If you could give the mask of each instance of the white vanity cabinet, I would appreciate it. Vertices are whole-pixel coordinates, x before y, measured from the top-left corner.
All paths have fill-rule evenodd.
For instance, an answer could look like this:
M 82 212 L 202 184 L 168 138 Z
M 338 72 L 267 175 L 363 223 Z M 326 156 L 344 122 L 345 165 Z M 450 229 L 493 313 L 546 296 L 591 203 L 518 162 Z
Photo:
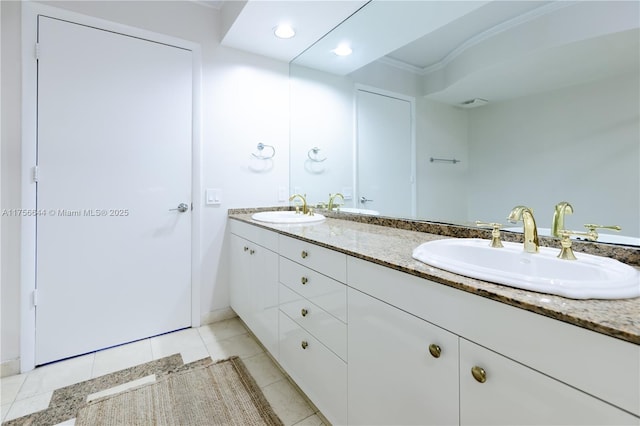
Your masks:
M 230 302 L 233 309 L 274 357 L 278 358 L 279 337 L 278 332 L 278 234 L 271 231 L 237 221 L 230 221 Z
M 451 333 L 379 300 L 353 289 L 348 290 L 349 307 L 348 340 L 349 344 L 348 389 L 349 425 L 459 425 L 458 384 L 458 337 Z
M 467 340 L 460 338 L 460 425 L 467 425 L 575 425 L 639 425 L 640 420 L 623 411 L 587 394 Z M 590 374 L 587 369 L 584 374 Z
M 510 425 L 514 424 L 559 425 L 640 425 L 640 346 L 487 298 L 441 284 L 240 221 L 231 220 L 231 306 L 309 398 L 333 424 L 370 425 Z
M 280 364 L 331 423 L 343 425 L 347 423 L 347 302 L 345 281 L 346 277 L 346 255 L 321 247 L 281 235 L 279 240 L 280 260 L 280 290 L 279 294 L 280 324 Z
M 446 386 L 432 378 L 431 384 L 454 394 L 434 409 L 447 414 L 459 400 L 460 425 L 555 424 L 639 425 L 640 418 L 631 414 L 638 410 L 640 386 L 640 348 L 636 345 L 573 326 L 368 262 L 348 257 L 349 311 L 349 418 L 352 424 L 376 423 L 375 418 L 368 418 L 365 407 L 371 406 L 383 416 L 385 407 L 394 411 L 400 408 L 413 413 L 422 413 L 432 396 L 426 383 L 425 389 L 418 391 L 418 378 L 410 376 L 407 372 L 426 376 L 423 359 L 402 354 L 428 343 L 419 333 L 405 331 L 414 329 L 446 329 L 437 334 L 442 340 L 445 335 L 460 342 L 454 345 L 458 372 L 434 376 L 443 381 L 451 380 Z M 404 381 L 393 382 L 394 372 L 387 372 L 389 378 L 383 389 L 365 391 L 375 382 L 366 377 L 366 370 L 373 367 L 372 361 L 365 356 L 375 357 L 375 351 L 393 351 L 380 342 L 387 342 L 401 349 L 394 355 L 405 361 L 397 374 L 407 375 Z M 432 420 L 425 413 L 422 422 L 419 416 L 407 419 L 406 424 L 426 424 Z M 421 392 L 425 400 L 382 397 L 396 395 L 412 398 L 411 392 Z M 374 316 L 395 322 L 397 326 L 387 328 Z M 387 359 L 385 364 L 381 360 L 377 368 L 391 368 L 395 360 Z M 474 366 L 477 378 L 471 373 Z

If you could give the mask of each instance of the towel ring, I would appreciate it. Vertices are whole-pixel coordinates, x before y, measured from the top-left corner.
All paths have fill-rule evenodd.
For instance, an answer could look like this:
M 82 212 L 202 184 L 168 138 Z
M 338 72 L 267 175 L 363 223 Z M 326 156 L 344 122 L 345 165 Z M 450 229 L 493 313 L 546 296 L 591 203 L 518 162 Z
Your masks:
M 256 158 L 264 160 L 273 158 L 275 155 L 275 149 L 273 146 L 264 144 L 262 143 L 258 143 L 257 148 L 259 152 L 258 154 L 252 153 L 252 155 Z M 272 151 L 271 155 L 266 155 L 262 154 L 262 151 L 266 148 L 270 148 Z
M 321 159 L 317 157 L 318 153 L 320 150 L 320 148 L 316 147 L 312 147 L 308 152 L 308 157 L 311 161 L 316 162 L 322 162 L 326 160 L 327 158 L 325 157 Z M 312 153 L 313 151 L 313 155 L 312 157 Z

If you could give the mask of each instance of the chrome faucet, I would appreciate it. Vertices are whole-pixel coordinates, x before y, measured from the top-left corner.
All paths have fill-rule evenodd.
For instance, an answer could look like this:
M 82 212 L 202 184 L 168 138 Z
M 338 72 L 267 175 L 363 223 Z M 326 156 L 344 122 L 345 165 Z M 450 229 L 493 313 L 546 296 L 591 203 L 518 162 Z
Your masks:
M 309 210 L 305 196 L 298 194 L 293 194 L 289 199 L 289 201 L 292 201 L 297 198 L 301 199 L 303 204 L 302 205 L 302 214 L 309 214 Z
M 565 214 L 573 214 L 573 207 L 568 202 L 564 201 L 556 204 L 552 222 L 551 235 L 558 238 L 562 237 L 561 231 L 565 229 L 564 220 Z
M 539 249 L 539 243 L 536 223 L 531 209 L 525 206 L 517 206 L 512 209 L 507 219 L 512 223 L 522 220 L 524 229 L 524 250 L 528 253 L 538 253 Z
M 336 206 L 334 203 L 336 197 L 340 197 L 344 203 L 344 196 L 340 193 L 336 193 L 334 194 L 329 194 L 329 199 L 328 208 L 327 206 L 328 211 L 332 211 L 335 206 Z

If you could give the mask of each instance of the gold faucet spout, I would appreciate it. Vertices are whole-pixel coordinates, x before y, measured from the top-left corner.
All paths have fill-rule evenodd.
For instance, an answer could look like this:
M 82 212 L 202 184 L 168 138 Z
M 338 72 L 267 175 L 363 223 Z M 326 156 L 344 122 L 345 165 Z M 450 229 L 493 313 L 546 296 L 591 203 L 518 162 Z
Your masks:
M 524 230 L 524 250 L 529 253 L 538 253 L 539 249 L 539 243 L 536 223 L 531 209 L 525 206 L 517 206 L 512 209 L 508 217 L 508 220 L 513 223 L 521 220 L 523 222 Z
M 298 194 L 293 194 L 289 199 L 290 202 L 297 198 L 299 198 L 302 202 L 302 214 L 306 214 L 305 215 L 309 213 L 309 208 L 308 210 L 307 202 L 305 196 Z
M 565 229 L 564 220 L 565 214 L 573 214 L 573 207 L 568 202 L 564 201 L 556 204 L 552 222 L 551 236 L 561 238 L 561 231 Z
M 329 194 L 329 196 L 328 211 L 332 211 L 335 206 L 334 202 L 336 197 L 340 197 L 344 203 L 344 198 L 343 194 L 339 193 L 334 193 L 336 194 Z

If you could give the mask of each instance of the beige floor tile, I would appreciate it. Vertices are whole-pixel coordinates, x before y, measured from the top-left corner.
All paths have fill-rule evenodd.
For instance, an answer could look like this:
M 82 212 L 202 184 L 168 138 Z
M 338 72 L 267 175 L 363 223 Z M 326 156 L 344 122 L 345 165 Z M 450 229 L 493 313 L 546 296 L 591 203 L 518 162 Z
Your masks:
M 282 380 L 262 388 L 262 391 L 276 413 L 286 426 L 291 426 L 313 415 L 315 411 L 306 401 L 302 395 L 290 384 L 288 380 Z
M 260 354 L 243 359 L 243 361 L 250 373 L 255 380 L 259 387 L 265 387 L 280 380 L 284 380 L 285 376 L 266 353 L 262 353 Z
M 26 374 L 21 374 L 5 377 L 0 380 L 0 389 L 1 403 L 2 405 L 11 404 L 15 399 L 27 376 Z
M 94 354 L 90 354 L 74 358 L 39 367 L 28 373 L 26 378 L 21 388 L 16 397 L 16 401 L 27 398 L 49 391 L 90 379 L 94 360 Z
M 9 410 L 10 410 L 11 404 L 2 404 L 4 405 L 0 405 L 0 422 L 3 422 Z
M 20 417 L 39 411 L 43 410 L 47 408 L 52 397 L 53 391 L 49 391 L 31 397 L 15 401 L 11 406 L 4 421 L 6 421 Z
M 167 356 L 178 353 L 182 354 L 183 362 L 187 363 L 195 361 L 209 356 L 207 349 L 197 330 L 192 328 L 156 337 L 149 339 L 151 346 L 153 358 L 155 360 Z
M 311 416 L 310 416 L 295 424 L 294 426 L 324 426 L 323 420 L 317 415 L 315 414 Z
M 92 377 L 97 377 L 137 365 L 145 363 L 153 360 L 153 356 L 151 346 L 149 339 L 148 339 L 100 351 L 95 354 L 95 359 L 93 367 Z
M 133 380 L 129 382 L 91 394 L 87 395 L 86 400 L 88 402 L 101 398 L 108 396 L 114 395 L 128 390 L 136 388 L 156 382 L 156 374 L 151 374 L 153 375 L 146 376 L 136 380 Z
M 203 326 L 198 329 L 199 332 L 202 337 L 203 341 L 207 342 L 225 339 L 239 335 L 245 334 L 248 332 L 242 322 L 237 318 L 233 318 L 227 320 L 221 321 Z
M 226 339 L 210 341 L 206 343 L 207 350 L 212 359 L 215 360 L 225 359 L 231 356 L 238 356 L 243 359 L 249 357 L 262 353 L 263 349 L 250 334 L 243 334 Z

